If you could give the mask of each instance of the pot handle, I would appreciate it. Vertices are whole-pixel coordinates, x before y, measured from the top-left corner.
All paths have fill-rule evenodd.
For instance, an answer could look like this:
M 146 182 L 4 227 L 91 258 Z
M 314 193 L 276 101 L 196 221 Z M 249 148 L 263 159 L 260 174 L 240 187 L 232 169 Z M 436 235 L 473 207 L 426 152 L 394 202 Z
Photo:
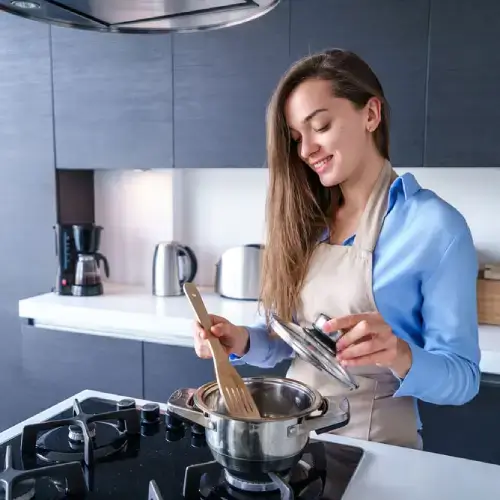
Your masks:
M 170 397 L 167 403 L 167 412 L 174 415 L 187 422 L 192 424 L 193 423 L 200 425 L 207 429 L 214 429 L 214 424 L 200 411 L 194 407 L 193 401 L 193 397 L 197 389 L 183 388 L 175 391 Z
M 326 433 L 345 426 L 349 423 L 350 417 L 350 408 L 348 399 L 331 396 L 322 398 L 322 404 L 320 407 L 321 415 L 307 417 L 300 423 L 289 428 L 289 434 L 298 434 L 309 433 L 314 430 L 318 434 Z

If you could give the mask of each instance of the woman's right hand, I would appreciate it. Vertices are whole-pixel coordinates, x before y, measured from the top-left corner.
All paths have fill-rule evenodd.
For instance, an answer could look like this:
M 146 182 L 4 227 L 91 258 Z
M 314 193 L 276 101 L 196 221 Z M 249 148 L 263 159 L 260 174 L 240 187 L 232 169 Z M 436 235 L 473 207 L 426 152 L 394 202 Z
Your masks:
M 211 334 L 219 339 L 227 354 L 235 354 L 240 357 L 244 355 L 248 349 L 248 345 L 249 335 L 247 329 L 241 326 L 236 326 L 224 318 L 216 315 L 209 315 L 212 322 Z M 199 322 L 195 322 L 194 335 L 195 350 L 198 357 L 205 359 L 212 359 L 212 354 L 209 346 L 206 340 L 208 336 Z

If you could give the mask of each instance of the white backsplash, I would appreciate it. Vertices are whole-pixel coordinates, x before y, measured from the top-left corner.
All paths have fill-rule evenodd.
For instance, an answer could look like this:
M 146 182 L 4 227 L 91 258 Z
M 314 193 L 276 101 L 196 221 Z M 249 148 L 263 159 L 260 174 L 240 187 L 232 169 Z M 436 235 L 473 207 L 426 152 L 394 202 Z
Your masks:
M 151 264 L 154 247 L 157 241 L 174 239 L 192 247 L 199 261 L 199 269 L 196 282 L 201 285 L 212 285 L 216 262 L 223 250 L 236 245 L 265 242 L 265 205 L 268 176 L 268 169 L 187 169 L 168 171 L 99 171 L 95 173 L 96 221 L 104 226 L 102 252 L 109 258 L 113 281 L 151 286 Z M 500 169 L 485 169 L 421 168 L 411 170 L 421 185 L 434 191 L 461 211 L 470 225 L 481 262 L 500 260 Z M 400 174 L 409 170 L 398 169 Z
M 263 243 L 265 238 L 265 208 L 267 181 L 267 170 L 261 169 L 195 169 L 183 171 L 183 197 L 184 243 L 192 247 L 199 261 L 199 270 L 196 281 L 202 285 L 212 285 L 215 277 L 215 265 L 222 252 L 230 247 L 249 243 Z
M 104 227 L 100 251 L 107 257 L 110 267 L 109 281 L 128 284 L 150 286 L 154 248 L 158 241 L 173 239 L 173 206 L 172 197 L 173 185 L 172 172 L 168 170 L 128 171 L 109 171 L 97 170 L 95 174 L 95 221 Z

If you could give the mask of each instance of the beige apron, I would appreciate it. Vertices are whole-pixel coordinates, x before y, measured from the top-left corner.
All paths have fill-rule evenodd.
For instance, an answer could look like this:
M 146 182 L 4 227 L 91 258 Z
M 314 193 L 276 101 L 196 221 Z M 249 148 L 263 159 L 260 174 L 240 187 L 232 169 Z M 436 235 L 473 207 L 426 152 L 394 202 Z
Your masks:
M 377 311 L 372 292 L 372 256 L 386 213 L 390 185 L 397 176 L 388 160 L 382 169 L 360 220 L 359 226 L 352 246 L 336 245 L 321 243 L 314 252 L 301 294 L 301 306 L 297 313 L 297 320 L 300 325 L 310 327 L 320 312 L 332 317 Z M 296 357 L 290 366 L 287 377 L 301 381 L 316 389 L 324 396 L 344 395 L 349 399 L 351 413 L 350 424 L 332 433 L 345 436 L 413 448 L 421 449 L 421 439 L 417 429 L 417 419 L 414 399 L 410 397 L 392 397 L 400 383 L 389 369 L 375 366 L 348 368 L 359 384 L 359 388 L 351 391 L 339 382 Z

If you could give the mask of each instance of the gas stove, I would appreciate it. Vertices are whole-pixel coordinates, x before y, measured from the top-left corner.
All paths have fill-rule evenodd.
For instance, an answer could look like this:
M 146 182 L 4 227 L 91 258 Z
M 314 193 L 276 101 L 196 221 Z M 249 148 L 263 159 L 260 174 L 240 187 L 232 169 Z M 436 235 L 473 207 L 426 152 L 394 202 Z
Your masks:
M 0 500 L 118 499 L 123 500 L 256 500 L 260 498 L 268 500 L 340 500 L 360 462 L 364 451 L 360 448 L 328 442 L 310 440 L 300 460 L 291 470 L 279 473 L 249 474 L 224 469 L 213 457 L 204 439 L 204 430 L 195 425 L 188 426 L 167 415 L 164 406 L 156 403 L 116 398 L 112 395 L 86 396 L 80 393 L 52 415 L 30 420 L 0 444 Z

